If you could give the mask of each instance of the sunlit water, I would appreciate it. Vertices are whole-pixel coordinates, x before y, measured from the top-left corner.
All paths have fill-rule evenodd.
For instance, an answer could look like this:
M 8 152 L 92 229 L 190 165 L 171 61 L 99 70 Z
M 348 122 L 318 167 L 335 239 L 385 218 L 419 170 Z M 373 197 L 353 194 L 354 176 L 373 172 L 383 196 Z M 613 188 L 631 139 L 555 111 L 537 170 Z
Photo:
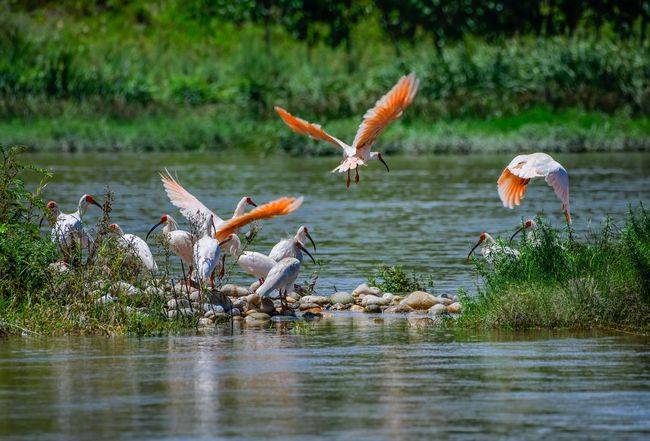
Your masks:
M 434 329 L 414 319 L 341 313 L 296 330 L 272 327 L 220 329 L 209 335 L 156 338 L 13 338 L 0 340 L 0 437 L 23 440 L 80 439 L 251 439 L 313 439 L 324 436 L 341 439 L 646 439 L 650 429 L 650 346 L 647 338 L 607 333 L 460 335 Z M 266 158 L 204 154 L 142 155 L 35 156 L 38 163 L 55 169 L 56 177 L 47 189 L 47 197 L 57 199 L 65 210 L 72 211 L 81 193 L 101 194 L 108 183 L 117 194 L 113 217 L 125 230 L 143 236 L 163 212 L 177 213 L 168 203 L 155 172 L 166 167 L 177 173 L 182 183 L 211 208 L 226 217 L 243 194 L 262 202 L 284 195 L 306 195 L 305 206 L 289 217 L 265 222 L 255 250 L 267 251 L 278 239 L 307 223 L 318 243 L 317 257 L 327 260 L 320 273 L 319 292 L 329 294 L 336 288 L 351 289 L 379 263 L 397 264 L 435 276 L 437 292 L 451 292 L 461 287 L 472 288 L 476 279 L 463 258 L 481 231 L 509 235 L 522 219 L 544 210 L 556 224 L 561 225 L 560 203 L 543 181 L 532 184 L 523 206 L 511 212 L 500 206 L 494 182 L 510 157 L 452 156 L 421 158 L 390 158 L 390 174 L 376 164 L 363 171 L 361 184 L 345 191 L 343 177 L 326 172 L 336 165 L 336 158 Z M 570 171 L 572 205 L 577 233 L 583 236 L 609 213 L 621 222 L 629 203 L 650 199 L 650 155 L 639 154 L 615 155 L 556 155 Z M 92 224 L 99 216 L 91 208 L 88 219 Z
M 342 439 L 581 439 L 646 439 L 650 429 L 650 347 L 646 338 L 583 334 L 452 335 L 403 318 L 378 318 L 364 314 L 341 313 L 334 317 L 321 319 L 301 334 L 271 328 L 219 330 L 213 335 L 158 338 L 61 338 L 44 340 L 23 338 L 0 340 L 0 435 L 19 440 L 85 439 L 218 439 L 314 439 L 320 436 Z
M 438 292 L 454 292 L 460 287 L 472 289 L 475 283 L 471 268 L 464 259 L 482 231 L 510 236 L 522 219 L 543 212 L 557 225 L 562 225 L 561 203 L 542 179 L 530 185 L 522 206 L 513 210 L 503 209 L 496 191 L 496 179 L 513 155 L 414 157 L 387 158 L 392 171 L 388 174 L 378 162 L 362 169 L 361 183 L 346 190 L 343 175 L 328 173 L 338 163 L 338 158 L 301 158 L 245 156 L 206 153 L 117 155 L 41 155 L 33 157 L 39 164 L 54 169 L 56 178 L 47 187 L 47 197 L 57 200 L 64 211 L 73 211 L 82 193 L 101 195 L 107 184 L 117 194 L 112 217 L 125 231 L 143 236 L 165 211 L 183 222 L 182 217 L 168 201 L 157 173 L 165 168 L 177 174 L 180 182 L 206 205 L 222 217 L 230 217 L 236 203 L 246 194 L 259 203 L 285 195 L 305 195 L 305 203 L 301 209 L 288 217 L 266 221 L 253 249 L 265 253 L 284 236 L 294 233 L 301 224 L 309 225 L 318 246 L 316 256 L 326 262 L 320 272 L 319 287 L 325 295 L 335 289 L 353 289 L 380 263 L 402 264 L 405 268 L 433 275 Z M 650 154 L 620 154 L 554 155 L 570 172 L 571 198 L 574 226 L 579 235 L 598 227 L 607 214 L 623 221 L 629 203 L 650 200 Z M 99 218 L 99 213 L 91 207 L 87 220 L 91 224 Z M 237 281 L 251 281 L 232 273 Z M 306 265 L 303 274 L 309 274 L 313 267 Z

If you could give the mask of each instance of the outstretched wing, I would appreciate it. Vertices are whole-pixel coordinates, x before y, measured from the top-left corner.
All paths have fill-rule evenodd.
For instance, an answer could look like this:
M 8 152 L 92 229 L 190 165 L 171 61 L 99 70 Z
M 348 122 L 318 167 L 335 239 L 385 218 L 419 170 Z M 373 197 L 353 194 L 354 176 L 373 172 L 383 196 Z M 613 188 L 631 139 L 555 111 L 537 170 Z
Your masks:
M 566 215 L 567 222 L 571 223 L 569 196 L 569 179 L 568 172 L 559 163 L 555 162 L 557 166 L 550 170 L 546 176 L 546 182 L 553 188 L 556 195 L 562 202 L 562 209 Z
M 242 227 L 254 221 L 289 214 L 299 208 L 303 202 L 303 198 L 284 197 L 260 206 L 241 216 L 232 219 L 226 222 L 217 229 L 216 236 L 219 241 L 224 240 L 229 234 L 233 233 Z
M 160 173 L 160 177 L 170 202 L 179 209 L 183 216 L 191 222 L 201 226 L 211 215 L 215 224 L 223 223 L 223 220 L 210 210 L 173 178 L 171 174 L 165 169 L 165 173 Z
M 344 142 L 330 135 L 323 130 L 320 125 L 307 122 L 307 121 L 292 115 L 284 109 L 276 105 L 274 108 L 279 115 L 288 127 L 295 132 L 318 140 L 324 140 L 344 149 L 348 147 Z
M 414 72 L 406 76 L 401 77 L 392 89 L 377 102 L 374 107 L 367 111 L 355 137 L 354 141 L 352 145 L 357 151 L 363 149 L 369 149 L 385 127 L 401 116 L 403 112 L 412 102 L 417 92 L 419 83 Z

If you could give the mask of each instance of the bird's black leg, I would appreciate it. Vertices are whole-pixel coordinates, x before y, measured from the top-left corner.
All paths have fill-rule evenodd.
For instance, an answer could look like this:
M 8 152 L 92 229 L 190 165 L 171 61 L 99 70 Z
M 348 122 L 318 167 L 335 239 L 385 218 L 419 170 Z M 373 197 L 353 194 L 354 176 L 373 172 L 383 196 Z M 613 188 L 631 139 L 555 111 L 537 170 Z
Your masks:
M 358 168 L 359 167 L 355 168 L 355 183 L 357 183 L 358 185 L 359 179 L 359 173 Z
M 348 169 L 347 173 L 346 184 L 346 188 L 349 188 L 351 180 L 350 174 L 350 170 Z

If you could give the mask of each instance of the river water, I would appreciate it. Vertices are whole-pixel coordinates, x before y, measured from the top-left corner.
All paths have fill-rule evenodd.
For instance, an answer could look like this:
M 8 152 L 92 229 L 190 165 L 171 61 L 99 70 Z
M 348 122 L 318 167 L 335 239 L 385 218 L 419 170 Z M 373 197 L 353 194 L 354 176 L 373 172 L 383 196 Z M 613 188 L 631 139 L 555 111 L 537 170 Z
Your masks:
M 302 332 L 274 328 L 217 330 L 214 335 L 158 338 L 60 338 L 46 339 L 12 338 L 0 342 L 0 436 L 18 440 L 95 439 L 297 439 L 470 439 L 475 440 L 508 439 L 524 440 L 543 439 L 646 439 L 650 431 L 650 348 L 647 337 L 550 333 L 455 335 L 436 330 L 413 319 L 342 313 L 305 327 Z
M 550 439 L 647 439 L 650 433 L 650 347 L 648 338 L 608 332 L 584 333 L 460 334 L 436 329 L 418 318 L 341 313 L 301 327 L 217 328 L 212 334 L 153 338 L 12 338 L 0 340 L 0 438 L 23 440 L 82 439 L 318 439 Z M 436 293 L 452 292 L 461 287 L 472 289 L 476 280 L 463 258 L 481 231 L 509 235 L 522 219 L 543 211 L 560 226 L 560 204 L 543 181 L 532 184 L 523 206 L 513 211 L 501 208 L 494 183 L 509 156 L 455 156 L 388 159 L 392 171 L 388 174 L 375 164 L 363 171 L 362 184 L 345 191 L 343 177 L 326 173 L 335 166 L 336 158 L 265 158 L 203 154 L 33 156 L 38 163 L 55 169 L 56 176 L 46 192 L 70 212 L 82 193 L 101 194 L 108 183 L 117 195 L 113 216 L 125 231 L 143 235 L 164 211 L 176 214 L 167 201 L 155 172 L 165 167 L 178 173 L 182 183 L 217 213 L 229 216 L 238 198 L 248 194 L 260 203 L 285 194 L 306 196 L 302 209 L 288 217 L 265 222 L 255 249 L 266 252 L 281 236 L 295 231 L 300 224 L 309 225 L 318 244 L 317 256 L 327 262 L 320 271 L 319 292 L 353 288 L 379 263 L 399 263 L 410 269 L 434 275 Z M 650 200 L 650 154 L 617 154 L 613 155 L 557 155 L 570 172 L 572 204 L 577 235 L 584 235 L 608 213 L 621 222 L 629 204 Z M 99 216 L 90 209 L 88 219 L 91 223 Z
M 32 157 L 37 163 L 55 170 L 54 180 L 47 187 L 46 196 L 58 201 L 63 211 L 74 211 L 80 196 L 85 193 L 101 195 L 107 185 L 116 193 L 113 218 L 127 232 L 143 236 L 163 213 L 170 213 L 182 224 L 183 219 L 167 199 L 157 173 L 165 168 L 176 174 L 184 186 L 221 217 L 230 217 L 241 196 L 248 195 L 260 204 L 284 195 L 304 195 L 306 200 L 300 210 L 289 216 L 264 222 L 253 250 L 267 253 L 276 242 L 297 230 L 302 223 L 309 227 L 319 247 L 315 257 L 326 261 L 320 272 L 319 285 L 321 293 L 328 294 L 337 289 L 352 289 L 366 278 L 379 263 L 400 264 L 408 269 L 432 275 L 438 293 L 452 293 L 463 286 L 471 291 L 475 283 L 471 266 L 464 263 L 467 253 L 483 231 L 509 237 L 523 219 L 544 212 L 554 224 L 562 226 L 561 204 L 543 180 L 531 183 L 522 206 L 513 210 L 503 209 L 496 191 L 496 180 L 512 155 L 413 157 L 387 158 L 391 173 L 375 162 L 362 170 L 361 183 L 346 190 L 343 175 L 328 173 L 338 163 L 338 158 L 300 158 L 245 156 L 207 153 L 147 154 L 40 155 Z M 576 231 L 581 235 L 598 226 L 607 214 L 623 221 L 629 203 L 650 202 L 650 154 L 625 153 L 621 154 L 555 155 L 570 173 L 572 214 Z M 90 224 L 99 219 L 99 213 L 91 207 L 87 219 Z M 306 265 L 303 274 L 310 275 L 314 268 Z M 236 281 L 251 281 L 234 274 Z

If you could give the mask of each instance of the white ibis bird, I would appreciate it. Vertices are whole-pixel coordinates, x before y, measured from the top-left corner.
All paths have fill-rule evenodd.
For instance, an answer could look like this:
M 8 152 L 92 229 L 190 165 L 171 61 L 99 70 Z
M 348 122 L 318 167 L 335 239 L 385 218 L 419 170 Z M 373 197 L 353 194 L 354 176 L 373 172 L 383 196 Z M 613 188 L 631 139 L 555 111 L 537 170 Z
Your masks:
M 295 258 L 289 257 L 281 260 L 274 265 L 269 272 L 264 282 L 255 292 L 261 297 L 280 298 L 284 309 L 286 307 L 286 296 L 293 291 L 294 283 L 299 274 L 301 262 Z M 274 292 L 277 291 L 277 296 Z
M 211 217 L 204 223 L 203 236 L 193 245 L 193 263 L 196 273 L 196 280 L 200 285 L 209 281 L 211 289 L 214 289 L 214 273 L 220 261 L 221 251 L 221 246 L 229 240 L 228 236 L 220 242 L 214 236 L 215 231 L 213 222 Z
M 266 255 L 262 253 L 251 251 L 244 251 L 239 257 L 237 261 L 238 265 L 247 273 L 257 278 L 262 283 L 263 283 L 271 269 L 277 262 Z
M 359 166 L 365 165 L 369 160 L 380 160 L 389 172 L 389 168 L 380 152 L 370 152 L 371 148 L 382 131 L 393 121 L 399 118 L 403 112 L 412 102 L 418 90 L 419 84 L 414 72 L 406 76 L 401 77 L 389 92 L 376 102 L 375 106 L 367 111 L 354 139 L 353 144 L 349 145 L 325 132 L 320 125 L 310 123 L 292 115 L 283 108 L 276 106 L 275 110 L 292 131 L 312 138 L 329 142 L 342 149 L 343 157 L 342 163 L 331 172 L 347 173 L 346 188 L 350 186 L 350 170 L 355 170 L 355 182 L 359 183 Z
M 544 153 L 535 153 L 533 154 L 516 156 L 503 171 L 497 182 L 498 193 L 504 206 L 511 209 L 520 204 L 530 180 L 539 177 L 544 177 L 547 183 L 552 186 L 557 196 L 562 202 L 562 208 L 567 222 L 571 223 L 569 196 L 569 177 L 566 169 L 549 155 Z
M 89 205 L 94 205 L 102 209 L 101 205 L 98 204 L 91 195 L 85 194 L 80 198 L 76 212 L 68 214 L 62 213 L 58 205 L 55 201 L 48 201 L 47 208 L 54 219 L 54 224 L 52 225 L 51 236 L 52 241 L 58 245 L 64 254 L 64 262 L 70 250 L 79 242 L 82 247 L 88 247 L 91 239 L 83 227 L 82 219 L 86 212 Z
M 152 272 L 157 271 L 157 265 L 150 249 L 146 242 L 138 236 L 131 234 L 125 234 L 118 224 L 112 223 L 107 227 L 110 232 L 118 237 L 118 245 L 126 251 L 139 258 L 145 268 Z
M 294 237 L 282 240 L 273 247 L 269 254 L 269 258 L 277 262 L 287 257 L 292 257 L 297 258 L 301 263 L 303 259 L 302 251 L 308 238 L 313 247 L 314 251 L 316 251 L 316 246 L 306 226 L 301 226 Z M 310 257 L 314 258 L 309 254 Z
M 184 217 L 197 226 L 202 226 L 207 218 L 211 216 L 213 220 L 215 227 L 218 228 L 226 222 L 209 209 L 188 191 L 166 171 L 160 174 L 162 182 L 170 202 L 179 209 Z M 250 197 L 245 196 L 238 203 L 231 219 L 238 217 L 244 214 L 246 205 L 257 206 Z
M 534 239 L 531 234 L 536 225 L 535 221 L 531 219 L 529 219 L 524 222 L 522 226 L 521 226 L 514 232 L 509 241 L 511 244 L 514 239 L 521 231 L 525 231 L 527 240 L 530 241 L 534 240 Z
M 488 263 L 494 263 L 498 258 L 504 257 L 516 259 L 520 256 L 519 251 L 509 247 L 498 244 L 490 234 L 484 232 L 479 236 L 479 240 L 476 244 L 470 251 L 467 257 L 469 263 L 471 255 L 479 246 L 483 244 L 481 251 L 481 254 Z
M 158 226 L 163 225 L 163 233 L 169 245 L 170 250 L 184 262 L 189 268 L 188 278 L 191 280 L 191 276 L 194 268 L 193 249 L 193 244 L 194 242 L 191 234 L 187 231 L 178 229 L 178 225 L 174 218 L 167 214 L 163 214 L 158 223 L 151 227 L 145 238 L 146 241 L 151 234 Z

